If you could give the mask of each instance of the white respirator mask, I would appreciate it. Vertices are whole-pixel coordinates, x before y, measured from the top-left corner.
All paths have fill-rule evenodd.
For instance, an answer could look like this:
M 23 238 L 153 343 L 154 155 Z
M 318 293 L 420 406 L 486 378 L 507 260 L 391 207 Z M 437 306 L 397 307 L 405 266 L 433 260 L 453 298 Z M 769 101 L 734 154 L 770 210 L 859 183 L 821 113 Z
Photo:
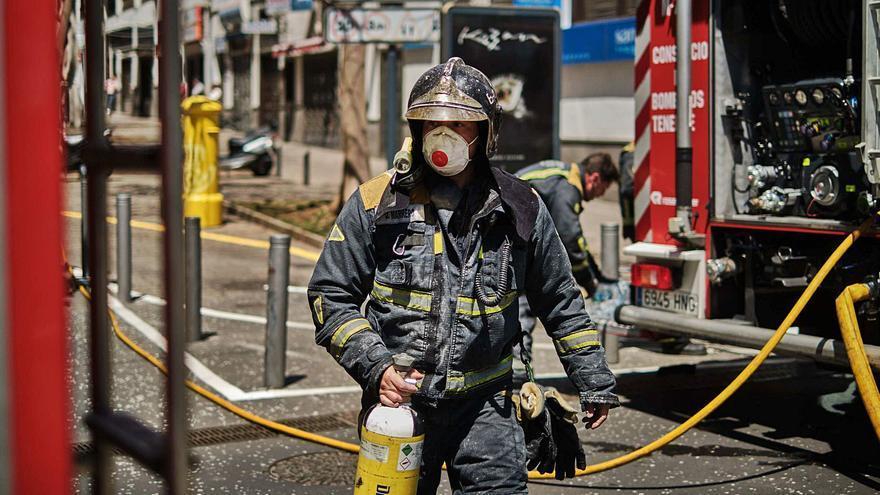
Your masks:
M 457 133 L 445 126 L 439 126 L 425 135 L 422 150 L 425 161 L 439 174 L 445 176 L 453 176 L 462 172 L 470 161 L 469 152 L 469 146 L 477 140 L 479 136 L 469 143 Z

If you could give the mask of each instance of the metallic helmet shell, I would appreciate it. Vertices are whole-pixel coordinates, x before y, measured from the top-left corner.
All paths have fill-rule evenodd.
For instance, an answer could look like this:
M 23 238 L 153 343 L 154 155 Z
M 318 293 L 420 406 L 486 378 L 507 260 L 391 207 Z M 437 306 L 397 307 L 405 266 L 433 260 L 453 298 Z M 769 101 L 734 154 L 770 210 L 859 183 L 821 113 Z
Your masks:
M 409 122 L 414 141 L 421 143 L 421 121 L 470 121 L 485 122 L 485 133 L 484 137 L 486 158 L 490 158 L 496 153 L 502 113 L 494 88 L 489 79 L 479 70 L 466 64 L 461 58 L 453 57 L 445 63 L 433 67 L 420 76 L 411 91 L 405 116 Z

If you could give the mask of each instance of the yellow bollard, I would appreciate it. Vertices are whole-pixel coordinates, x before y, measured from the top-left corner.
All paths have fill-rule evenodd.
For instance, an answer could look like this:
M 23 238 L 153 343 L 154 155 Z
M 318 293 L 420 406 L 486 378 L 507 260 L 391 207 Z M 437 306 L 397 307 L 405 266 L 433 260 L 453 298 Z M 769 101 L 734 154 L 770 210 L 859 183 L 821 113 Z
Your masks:
M 183 171 L 184 215 L 188 217 L 200 217 L 202 227 L 209 227 L 222 224 L 222 205 L 223 197 L 219 190 L 218 152 L 219 118 L 222 107 L 220 103 L 203 96 L 193 96 L 185 99 L 181 104 L 183 125 L 184 167 Z

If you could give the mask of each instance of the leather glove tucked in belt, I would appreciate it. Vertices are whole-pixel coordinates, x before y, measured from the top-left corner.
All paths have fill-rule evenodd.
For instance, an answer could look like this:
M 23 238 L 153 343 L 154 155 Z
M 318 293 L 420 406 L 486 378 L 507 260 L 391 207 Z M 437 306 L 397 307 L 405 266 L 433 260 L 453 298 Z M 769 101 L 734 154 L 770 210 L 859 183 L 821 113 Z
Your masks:
M 582 469 L 586 467 L 586 458 L 578 437 L 576 428 L 577 420 L 577 411 L 566 402 L 554 388 L 544 391 L 532 382 L 526 382 L 518 394 L 513 394 L 513 401 L 518 419 L 523 427 L 526 445 L 528 469 L 544 473 L 555 472 L 555 477 L 560 480 L 574 476 L 576 468 Z

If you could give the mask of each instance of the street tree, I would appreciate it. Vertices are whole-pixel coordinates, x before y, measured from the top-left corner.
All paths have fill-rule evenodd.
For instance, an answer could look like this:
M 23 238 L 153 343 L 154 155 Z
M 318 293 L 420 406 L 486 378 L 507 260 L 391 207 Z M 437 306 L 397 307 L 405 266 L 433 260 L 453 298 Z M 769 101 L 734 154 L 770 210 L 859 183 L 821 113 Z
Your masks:
M 340 47 L 340 54 L 338 96 L 340 119 L 341 142 L 344 154 L 343 177 L 337 198 L 333 204 L 333 210 L 338 213 L 346 200 L 360 184 L 369 179 L 369 148 L 367 138 L 366 102 L 365 89 L 365 44 L 347 44 Z

